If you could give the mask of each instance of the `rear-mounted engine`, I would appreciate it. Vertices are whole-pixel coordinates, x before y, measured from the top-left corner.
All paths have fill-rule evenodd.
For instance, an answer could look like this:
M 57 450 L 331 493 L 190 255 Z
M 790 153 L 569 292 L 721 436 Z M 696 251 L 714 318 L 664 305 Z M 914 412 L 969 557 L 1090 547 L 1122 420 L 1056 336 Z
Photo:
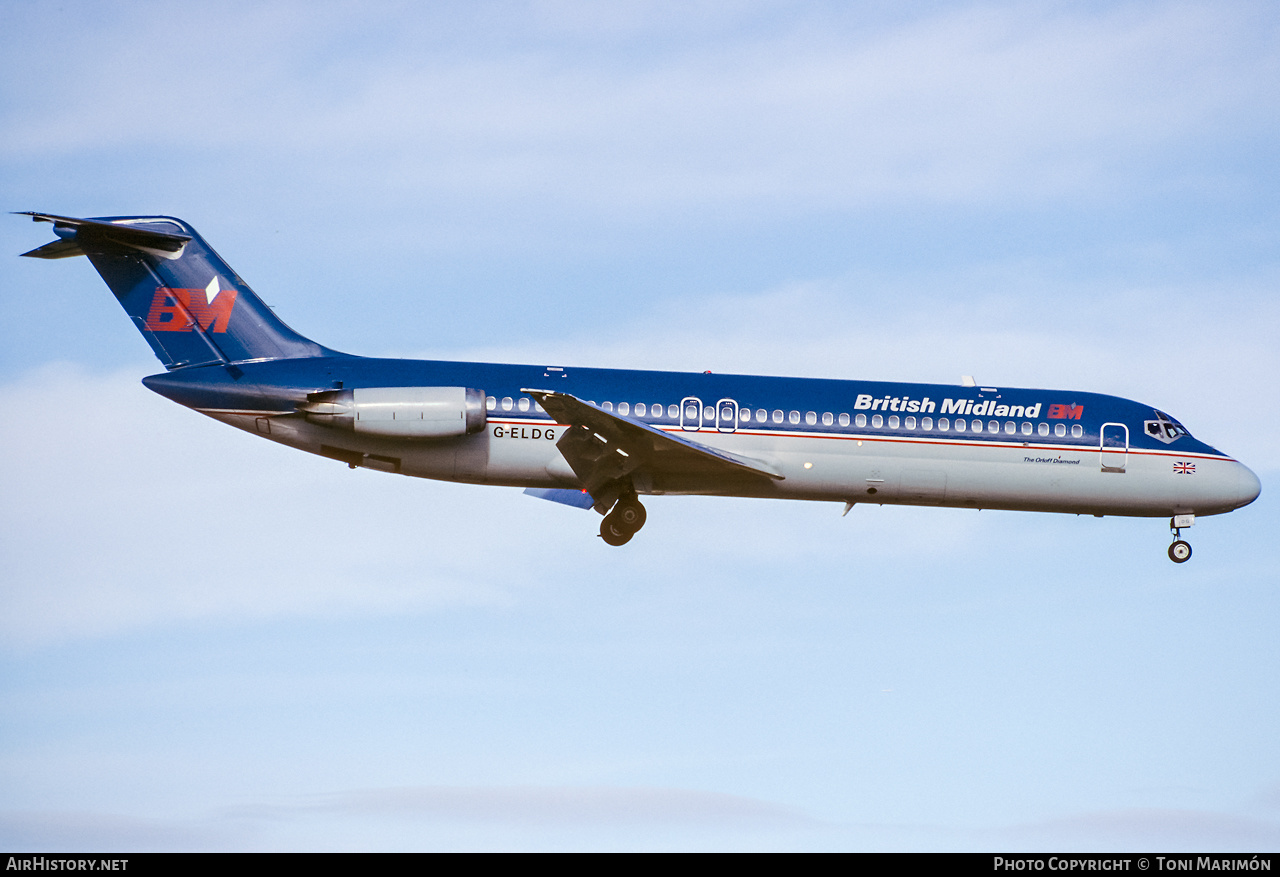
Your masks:
M 404 438 L 439 438 L 465 435 L 482 431 L 486 422 L 485 393 L 479 390 L 459 387 L 395 387 L 324 391 L 308 394 L 307 401 L 297 406 L 309 422 L 370 435 Z

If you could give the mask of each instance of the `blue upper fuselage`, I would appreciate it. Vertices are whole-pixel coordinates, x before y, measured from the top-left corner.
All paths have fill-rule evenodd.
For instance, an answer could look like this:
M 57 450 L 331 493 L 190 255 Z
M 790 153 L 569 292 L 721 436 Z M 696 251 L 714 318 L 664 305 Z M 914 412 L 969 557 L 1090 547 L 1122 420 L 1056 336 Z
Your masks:
M 325 356 L 185 368 L 145 378 L 144 385 L 176 402 L 197 409 L 290 413 L 312 393 L 325 390 L 382 387 L 458 386 L 482 390 L 489 398 L 489 418 L 550 419 L 521 390 L 531 388 L 568 393 L 642 422 L 726 431 L 760 430 L 778 434 L 831 433 L 945 437 L 948 441 L 1009 442 L 1098 447 L 1104 424 L 1124 424 L 1130 447 L 1230 457 L 1187 434 L 1178 422 L 1149 406 L 1114 396 L 1074 391 L 969 387 L 947 385 L 415 360 L 368 358 L 336 353 Z M 684 414 L 697 408 L 697 420 L 681 420 Z

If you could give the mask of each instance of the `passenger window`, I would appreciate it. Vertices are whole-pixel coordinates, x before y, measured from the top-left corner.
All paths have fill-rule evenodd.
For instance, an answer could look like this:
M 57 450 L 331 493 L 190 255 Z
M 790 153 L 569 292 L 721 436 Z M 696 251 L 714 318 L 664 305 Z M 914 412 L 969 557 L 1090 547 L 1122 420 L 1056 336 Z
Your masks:
M 510 397 L 504 397 L 501 402 L 501 406 L 504 411 L 508 411 L 512 410 L 513 406 L 513 399 Z
M 1021 431 L 1023 435 L 1031 435 L 1033 430 L 1032 424 L 1029 422 L 1024 422 L 1021 427 Z
M 955 431 L 960 432 L 966 431 L 967 426 L 966 421 L 958 418 L 955 422 Z
M 833 415 L 829 412 L 824 412 L 822 416 L 822 422 L 824 426 L 829 426 L 833 425 L 834 421 Z
M 931 430 L 933 426 L 933 422 L 931 417 L 925 417 L 921 418 L 921 426 L 922 430 L 927 431 Z
M 899 417 L 896 415 L 891 415 L 888 420 L 889 428 L 893 429 L 897 429 L 899 426 Z
M 703 416 L 705 421 L 710 421 L 714 420 L 716 413 L 714 406 L 705 406 L 703 410 Z
M 914 416 L 909 416 L 904 419 L 904 424 L 906 429 L 910 430 L 914 430 L 916 426 L 916 420 Z
M 1077 424 L 1071 427 L 1071 433 L 1073 438 L 1080 438 L 1083 434 L 1083 430 L 1081 425 Z
M 680 408 L 679 405 L 673 404 L 669 404 L 667 407 L 667 418 L 674 420 L 679 417 Z
M 775 409 L 772 413 L 771 420 L 776 424 L 781 424 L 784 420 L 784 412 L 779 409 Z
M 630 410 L 630 406 L 627 402 L 620 402 L 617 407 L 618 414 L 623 415 L 628 415 Z
M 767 422 L 768 416 L 766 409 L 757 409 L 755 415 L 756 422 L 761 423 Z
M 1017 427 L 1015 423 L 1011 421 L 1005 422 L 1005 433 L 1011 435 L 1016 433 Z
M 993 433 L 1000 433 L 1000 424 L 996 421 L 993 420 L 988 422 L 988 432 Z
M 983 423 L 979 420 L 975 419 L 970 424 L 973 432 L 977 433 L 981 433 L 983 429 Z
M 856 415 L 856 426 L 861 428 L 866 426 L 866 415 L 860 413 Z
M 517 402 L 517 409 L 522 412 L 527 412 L 530 407 L 530 399 L 526 397 L 520 397 Z
M 603 410 L 611 412 L 613 409 L 613 404 L 609 401 L 604 401 L 601 406 Z
M 1054 426 L 1055 435 L 1058 437 L 1062 437 L 1066 435 L 1066 427 L 1063 423 L 1059 423 Z
M 686 422 L 696 422 L 699 415 L 698 407 L 693 404 L 686 406 L 684 415 Z
M 840 413 L 838 420 L 839 426 L 844 427 L 848 427 L 850 423 L 850 419 L 848 413 Z
M 799 424 L 800 420 L 800 412 L 793 410 L 789 412 L 788 419 L 791 424 Z
M 486 409 L 490 411 L 495 410 L 498 401 L 495 397 L 491 396 L 486 396 Z
M 949 431 L 950 423 L 948 418 L 939 418 L 937 424 L 938 422 L 938 430 L 944 432 Z
M 808 411 L 805 416 L 805 420 L 806 424 L 811 426 L 816 425 L 817 421 L 817 414 L 812 411 Z
M 639 417 L 645 417 L 647 409 L 645 403 L 636 403 L 634 411 L 635 415 Z
M 878 428 L 882 427 L 883 423 L 883 419 L 881 415 L 877 414 L 872 416 L 872 425 L 874 428 Z
M 1049 436 L 1049 426 L 1046 422 L 1042 422 L 1038 424 L 1037 431 L 1040 436 Z

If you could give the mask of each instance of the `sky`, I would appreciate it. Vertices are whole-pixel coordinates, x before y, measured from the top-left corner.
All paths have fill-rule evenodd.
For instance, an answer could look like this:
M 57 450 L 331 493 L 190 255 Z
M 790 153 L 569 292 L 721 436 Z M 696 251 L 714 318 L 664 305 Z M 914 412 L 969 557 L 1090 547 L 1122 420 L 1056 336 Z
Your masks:
M 333 348 L 368 355 L 957 383 L 1102 391 L 1156 405 L 1260 475 L 1264 493 L 1253 505 L 1186 530 L 1195 558 L 1171 565 L 1166 521 L 869 506 L 654 496 L 645 530 L 621 550 L 602 545 L 593 514 L 496 489 L 360 472 L 241 434 L 149 393 L 139 379 L 162 369 L 86 261 L 17 259 L 52 236 L 19 215 L 0 227 L 0 559 L 0 848 L 57 850 L 1246 850 L 1280 849 L 1280 584 L 1265 532 L 1280 520 L 1269 486 L 1280 472 L 1275 377 L 1280 370 L 1280 13 L 1268 3 L 391 3 L 57 4 L 0 2 L 0 207 L 81 216 L 169 213 L 187 219 L 293 328 Z

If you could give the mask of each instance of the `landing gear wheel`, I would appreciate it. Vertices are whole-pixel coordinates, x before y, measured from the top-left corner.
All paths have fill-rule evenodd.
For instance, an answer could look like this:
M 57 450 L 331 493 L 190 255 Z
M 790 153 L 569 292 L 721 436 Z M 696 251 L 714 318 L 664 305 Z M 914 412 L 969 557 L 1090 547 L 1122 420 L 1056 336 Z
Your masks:
M 619 524 L 615 517 L 615 513 L 611 513 L 602 520 L 600 530 L 600 535 L 606 543 L 612 546 L 620 546 L 625 544 L 634 536 L 634 531 L 627 529 Z
M 1176 563 L 1183 563 L 1190 559 L 1192 552 L 1191 546 L 1186 541 L 1178 540 L 1172 543 L 1168 550 L 1168 555 L 1171 560 Z
M 647 519 L 647 513 L 644 507 L 637 499 L 623 499 L 617 503 L 610 516 L 617 519 L 616 525 L 633 533 L 638 532 L 644 525 Z

